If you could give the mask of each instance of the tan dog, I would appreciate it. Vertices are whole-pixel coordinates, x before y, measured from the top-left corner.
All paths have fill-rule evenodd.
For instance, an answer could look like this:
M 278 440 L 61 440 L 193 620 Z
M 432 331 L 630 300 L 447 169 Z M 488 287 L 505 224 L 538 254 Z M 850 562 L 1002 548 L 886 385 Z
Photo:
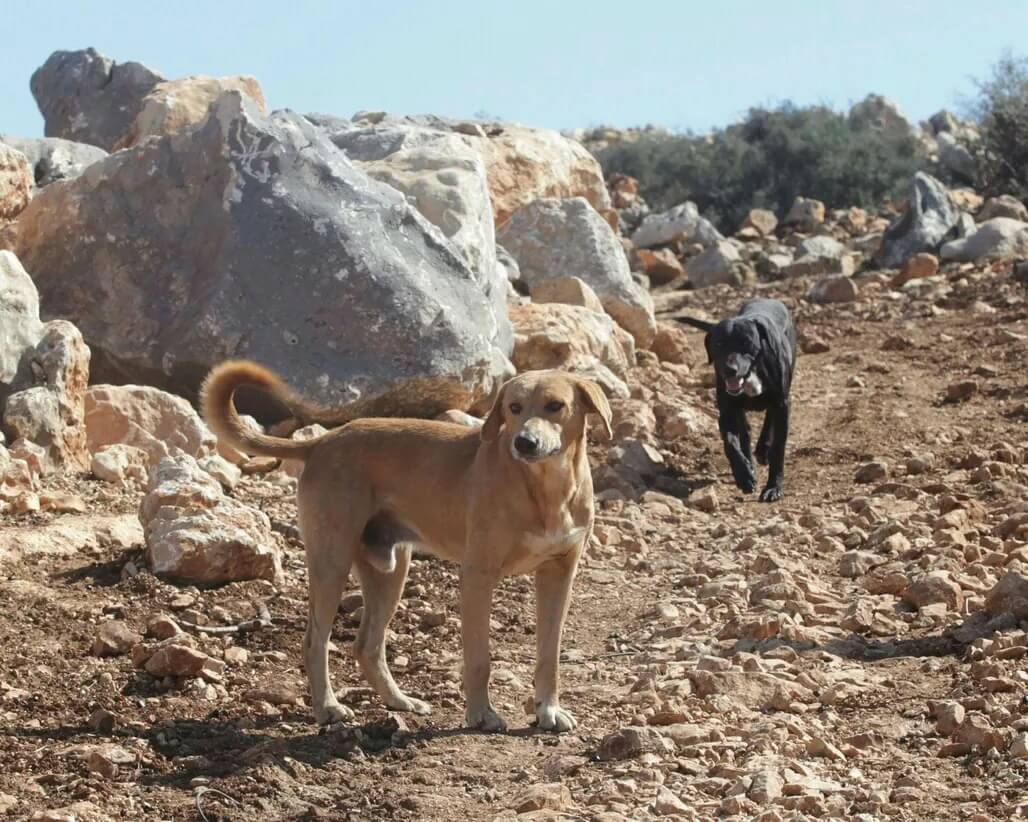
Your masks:
M 328 676 L 328 643 L 335 614 L 351 568 L 355 569 L 363 593 L 365 609 L 353 651 L 365 676 L 390 709 L 429 713 L 428 704 L 406 696 L 396 685 L 385 661 L 385 631 L 401 596 L 413 546 L 461 565 L 461 615 L 467 726 L 499 732 L 507 726 L 491 705 L 488 690 L 490 671 L 489 625 L 493 588 L 504 575 L 535 573 L 537 656 L 534 685 L 538 727 L 559 732 L 575 728 L 576 720 L 559 706 L 558 661 L 562 631 L 577 563 L 593 525 L 592 479 L 586 451 L 586 416 L 597 412 L 610 433 L 610 407 L 600 387 L 589 381 L 557 371 L 528 372 L 504 384 L 481 430 L 446 422 L 399 419 L 360 419 L 309 441 L 292 441 L 257 433 L 241 423 L 232 396 L 241 385 L 263 388 L 288 406 L 303 404 L 278 377 L 254 363 L 233 360 L 214 369 L 203 386 L 202 403 L 207 422 L 216 433 L 243 452 L 305 462 L 298 489 L 299 526 L 306 547 L 309 587 L 309 620 L 305 640 L 305 658 L 316 721 L 326 724 L 354 717 L 337 701 Z

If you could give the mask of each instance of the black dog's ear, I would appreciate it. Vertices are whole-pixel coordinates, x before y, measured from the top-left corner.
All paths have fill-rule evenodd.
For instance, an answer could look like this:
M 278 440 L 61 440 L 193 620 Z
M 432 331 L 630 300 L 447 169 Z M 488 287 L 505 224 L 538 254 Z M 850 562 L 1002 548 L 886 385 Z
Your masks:
M 773 385 L 778 386 L 787 394 L 789 389 L 790 369 L 788 348 L 780 330 L 772 323 L 762 317 L 758 317 L 753 320 L 761 342 L 761 353 L 757 360 L 759 370 L 764 372 L 763 376 Z
M 712 346 L 711 333 L 707 333 L 704 338 L 704 344 L 708 357 L 708 364 L 712 364 L 714 360 L 713 350 Z

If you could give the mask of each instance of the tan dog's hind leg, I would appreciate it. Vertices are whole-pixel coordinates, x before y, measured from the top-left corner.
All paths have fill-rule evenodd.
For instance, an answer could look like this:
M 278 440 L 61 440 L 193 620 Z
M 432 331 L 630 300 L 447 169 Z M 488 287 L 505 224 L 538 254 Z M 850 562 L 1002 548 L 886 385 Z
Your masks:
M 333 623 L 350 569 L 339 566 L 308 562 L 308 571 L 310 582 L 308 624 L 304 642 L 305 666 L 310 683 L 312 707 L 316 720 L 320 725 L 353 720 L 354 716 L 352 711 L 338 702 L 331 683 L 328 665 L 328 645 Z
M 382 571 L 360 554 L 354 567 L 361 586 L 364 602 L 364 610 L 354 647 L 354 654 L 366 679 L 390 709 L 425 714 L 431 713 L 430 704 L 407 696 L 396 685 L 386 662 L 385 643 L 386 630 L 401 597 L 411 558 L 410 546 L 402 545 L 394 548 L 395 566 L 391 571 Z
M 479 729 L 488 732 L 504 732 L 507 728 L 506 722 L 492 707 L 488 692 L 491 667 L 489 634 L 492 596 L 499 574 L 498 569 L 464 565 L 461 572 L 461 621 L 464 671 L 463 678 L 466 703 L 465 723 L 467 727 Z
M 300 530 L 306 547 L 309 595 L 309 617 L 304 643 L 305 665 L 310 685 L 312 706 L 316 721 L 321 725 L 355 719 L 353 712 L 338 702 L 331 683 L 328 661 L 328 646 L 333 624 L 353 560 L 359 548 L 361 532 L 368 515 L 362 510 L 352 511 L 353 516 L 329 515 L 302 499 L 298 499 Z
M 576 549 L 573 554 L 541 565 L 535 572 L 537 653 L 534 683 L 537 722 L 540 729 L 562 732 L 574 729 L 578 724 L 573 716 L 559 706 L 559 656 L 563 627 L 570 601 L 570 593 L 580 550 Z

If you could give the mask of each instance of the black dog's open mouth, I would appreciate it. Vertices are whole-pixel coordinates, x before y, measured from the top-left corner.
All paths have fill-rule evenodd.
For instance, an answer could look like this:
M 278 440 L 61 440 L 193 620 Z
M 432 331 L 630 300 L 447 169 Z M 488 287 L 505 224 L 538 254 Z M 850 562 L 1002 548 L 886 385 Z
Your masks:
M 742 392 L 745 380 L 745 377 L 725 377 L 725 383 L 728 393 L 737 394 Z

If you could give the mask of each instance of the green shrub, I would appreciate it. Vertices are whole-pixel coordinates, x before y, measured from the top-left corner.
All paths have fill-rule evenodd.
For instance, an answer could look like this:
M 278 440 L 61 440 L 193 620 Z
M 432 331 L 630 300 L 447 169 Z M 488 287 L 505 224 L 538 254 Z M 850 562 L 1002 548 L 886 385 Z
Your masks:
M 639 178 L 641 193 L 655 210 L 664 210 L 689 199 L 724 232 L 734 233 L 750 208 L 770 208 L 783 217 L 797 195 L 822 199 L 830 209 L 857 206 L 877 208 L 886 197 L 904 197 L 912 175 L 927 164 L 916 138 L 907 132 L 851 124 L 849 117 L 822 106 L 800 108 L 788 103 L 773 109 L 753 108 L 742 122 L 706 136 L 687 135 L 644 138 L 636 142 L 617 144 L 598 153 L 605 173 L 620 172 Z
M 989 78 L 978 82 L 978 98 L 971 104 L 971 113 L 978 122 L 981 132 L 981 140 L 974 146 L 979 175 L 979 186 L 983 193 L 990 195 L 1010 194 L 1023 200 L 1028 199 L 1028 57 L 1016 57 L 1008 53 L 995 65 Z

